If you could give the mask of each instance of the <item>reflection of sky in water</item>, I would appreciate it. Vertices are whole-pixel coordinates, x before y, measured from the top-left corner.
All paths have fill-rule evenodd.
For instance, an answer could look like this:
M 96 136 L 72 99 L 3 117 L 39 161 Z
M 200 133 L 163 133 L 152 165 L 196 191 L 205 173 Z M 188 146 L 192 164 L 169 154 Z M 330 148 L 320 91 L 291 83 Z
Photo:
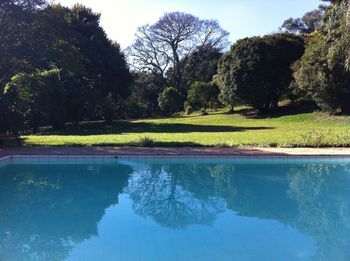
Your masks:
M 254 161 L 199 160 L 148 160 L 112 161 L 101 162 L 66 162 L 62 165 L 55 162 L 24 162 L 0 168 L 0 260 L 198 260 L 350 260 L 350 161 L 297 161 L 293 162 L 279 161 L 270 162 Z

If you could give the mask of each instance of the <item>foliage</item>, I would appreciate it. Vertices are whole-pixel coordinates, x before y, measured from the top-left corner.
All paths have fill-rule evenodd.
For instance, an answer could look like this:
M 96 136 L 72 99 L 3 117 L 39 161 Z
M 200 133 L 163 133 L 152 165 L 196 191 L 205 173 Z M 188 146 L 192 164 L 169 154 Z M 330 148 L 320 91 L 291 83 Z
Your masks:
M 323 18 L 328 7 L 323 5 L 322 4 L 319 8 L 312 11 L 308 12 L 301 18 L 293 19 L 295 18 L 290 18 L 284 21 L 283 25 L 281 27 L 282 30 L 289 33 L 304 33 L 309 34 L 321 28 L 323 22 Z
M 159 95 L 165 88 L 166 84 L 162 76 L 158 74 L 154 73 L 134 73 L 133 76 L 134 80 L 130 88 L 130 95 L 126 102 L 126 118 L 140 118 L 152 116 L 160 114 L 160 109 L 158 105 L 158 99 Z
M 165 13 L 154 25 L 145 25 L 138 28 L 135 41 L 129 50 L 131 62 L 139 70 L 159 73 L 165 77 L 167 71 L 171 68 L 171 76 L 172 82 L 168 82 L 178 90 L 182 90 L 181 78 L 182 80 L 181 61 L 184 59 L 198 47 L 208 46 L 223 49 L 227 43 L 228 32 L 222 29 L 217 21 L 213 20 L 202 20 L 190 14 L 179 12 Z
M 146 136 L 144 137 L 140 137 L 135 145 L 141 147 L 152 147 L 156 144 L 155 143 L 153 139 Z
M 23 73 L 16 74 L 6 86 L 5 93 L 10 94 L 17 99 L 13 109 L 21 114 L 26 120 L 25 124 L 33 130 L 33 132 L 37 132 L 41 122 L 50 122 L 55 129 L 63 127 L 65 120 L 65 106 L 64 102 L 65 98 L 65 91 L 60 76 L 60 71 L 56 68 L 49 70 L 37 71 L 31 74 Z
M 188 102 L 185 102 L 184 107 L 185 114 L 188 115 L 192 114 L 195 110 L 192 105 Z
M 296 71 L 295 76 L 297 84 L 297 88 L 309 98 L 317 103 L 320 108 L 326 111 L 349 113 L 350 109 L 349 98 L 350 100 L 350 73 L 347 68 L 350 55 L 348 51 L 350 41 L 349 26 L 347 20 L 349 9 L 348 3 L 344 2 L 343 3 L 334 5 L 327 13 L 325 24 L 321 31 L 314 35 L 308 44 L 304 55 L 301 60 L 300 69 Z
M 206 108 L 218 103 L 218 97 L 219 91 L 217 86 L 212 84 L 213 83 L 199 82 L 194 82 L 190 87 L 189 91 L 188 92 L 188 100 L 192 106 L 193 107 L 198 107 L 204 110 L 204 114 L 206 112 Z
M 119 105 L 117 101 L 110 92 L 105 99 L 104 103 L 102 105 L 102 113 L 103 117 L 107 124 L 111 124 L 113 121 L 113 119 L 117 118 L 117 112 L 119 108 Z
M 195 82 L 211 82 L 217 73 L 219 59 L 223 56 L 219 49 L 209 46 L 203 46 L 199 47 L 186 58 L 183 61 L 183 75 L 182 84 L 186 90 Z
M 131 77 L 123 54 L 120 49 L 119 45 L 109 40 L 103 30 L 99 25 L 100 15 L 81 5 L 76 5 L 71 8 L 67 8 L 60 5 L 48 4 L 40 0 L 7 0 L 0 5 L 0 90 L 1 102 L 13 112 L 17 110 L 23 117 L 24 128 L 31 127 L 34 131 L 40 126 L 47 124 L 52 124 L 54 128 L 62 128 L 67 121 L 77 122 L 84 119 L 100 119 L 104 116 L 98 112 L 110 93 L 114 98 L 125 97 L 129 94 L 128 88 L 131 82 Z M 49 79 L 43 80 L 45 73 L 49 74 L 53 72 L 51 68 L 56 68 L 59 73 L 59 80 L 52 80 L 54 87 L 50 87 Z M 16 94 L 12 95 L 3 95 L 4 85 L 8 85 L 10 89 L 17 89 Z M 8 118 L 8 112 L 0 111 L 0 118 Z M 59 90 L 63 91 L 58 93 L 51 93 Z M 11 125 L 7 129 L 15 129 Z M 40 100 L 40 104 L 35 103 Z
M 232 102 L 235 96 L 262 112 L 269 112 L 276 108 L 279 100 L 286 90 L 292 80 L 292 74 L 291 65 L 302 56 L 304 49 L 304 43 L 301 37 L 288 34 L 277 34 L 260 37 L 256 37 L 239 40 L 236 44 L 232 46 L 230 52 L 224 55 L 219 64 L 219 83 L 222 94 L 231 97 L 228 100 Z
M 301 18 L 287 20 L 280 30 L 301 35 L 279 34 L 240 39 L 227 54 L 222 54 L 227 44 L 228 32 L 222 29 L 217 20 L 202 20 L 190 14 L 178 12 L 166 13 L 155 24 L 141 26 L 137 31 L 135 43 L 128 50 L 130 65 L 135 71 L 131 74 L 120 46 L 109 39 L 100 25 L 100 15 L 85 6 L 77 4 L 70 8 L 40 0 L 1 0 L 0 6 L 0 134 L 16 134 L 37 131 L 43 126 L 51 126 L 55 129 L 63 129 L 72 122 L 76 128 L 80 121 L 104 120 L 111 126 L 116 119 L 149 117 L 161 114 L 169 115 L 182 110 L 184 104 L 188 114 L 200 108 L 205 109 L 217 103 L 217 85 L 220 91 L 218 100 L 232 109 L 239 104 L 249 105 L 264 113 L 274 110 L 281 98 L 310 100 L 326 111 L 350 113 L 350 11 L 348 0 L 325 0 L 328 4 L 306 14 Z M 324 140 L 315 143 L 327 144 L 328 134 Z M 304 56 L 299 60 L 304 50 L 304 40 L 307 47 Z M 273 145 L 281 143 L 270 141 Z
M 181 111 L 183 106 L 182 101 L 181 95 L 179 91 L 173 87 L 168 87 L 164 89 L 164 91 L 159 95 L 158 100 L 158 104 L 160 108 L 164 113 L 169 114 L 173 114 L 173 113 Z

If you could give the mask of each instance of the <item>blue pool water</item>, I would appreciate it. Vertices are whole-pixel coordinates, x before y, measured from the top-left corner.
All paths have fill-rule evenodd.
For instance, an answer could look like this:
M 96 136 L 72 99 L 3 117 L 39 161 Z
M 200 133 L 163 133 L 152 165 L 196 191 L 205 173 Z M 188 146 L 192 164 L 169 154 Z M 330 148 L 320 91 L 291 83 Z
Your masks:
M 41 260 L 167 260 L 325 260 L 350 260 L 350 159 L 332 160 L 257 160 L 213 159 L 209 160 L 161 159 L 47 160 L 43 159 L 15 159 L 0 168 L 0 261 Z

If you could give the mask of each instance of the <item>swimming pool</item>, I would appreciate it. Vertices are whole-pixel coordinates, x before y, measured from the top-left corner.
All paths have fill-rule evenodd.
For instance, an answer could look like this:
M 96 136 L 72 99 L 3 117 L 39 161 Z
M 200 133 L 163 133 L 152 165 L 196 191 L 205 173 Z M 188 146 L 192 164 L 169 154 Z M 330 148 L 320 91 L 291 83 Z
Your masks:
M 128 157 L 114 158 L 110 157 L 96 158 L 37 158 L 17 157 L 0 162 L 0 260 L 151 260 L 249 260 L 350 260 L 350 159 L 250 158 L 137 158 Z

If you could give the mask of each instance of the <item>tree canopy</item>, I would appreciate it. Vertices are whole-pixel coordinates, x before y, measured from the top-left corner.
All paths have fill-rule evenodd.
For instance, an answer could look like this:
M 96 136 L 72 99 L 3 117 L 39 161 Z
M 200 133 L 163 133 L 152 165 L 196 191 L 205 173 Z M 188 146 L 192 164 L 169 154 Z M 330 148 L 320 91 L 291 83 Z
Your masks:
M 227 44 L 227 38 L 229 33 L 222 29 L 216 20 L 202 20 L 190 14 L 179 12 L 171 12 L 164 15 L 154 24 L 141 26 L 136 33 L 136 39 L 129 51 L 130 58 L 133 65 L 136 69 L 149 71 L 158 73 L 165 76 L 168 70 L 172 68 L 172 82 L 169 83 L 179 90 L 182 90 L 182 80 L 181 61 L 187 57 L 197 48 L 208 46 L 217 48 L 221 50 L 225 48 Z
M 288 34 L 277 34 L 260 37 L 247 38 L 239 41 L 231 47 L 230 52 L 224 55 L 219 64 L 219 72 L 221 92 L 224 94 L 231 93 L 238 98 L 262 112 L 268 112 L 276 108 L 279 100 L 290 83 L 292 79 L 292 74 L 291 65 L 302 56 L 304 49 L 304 43 L 301 37 Z
M 350 113 L 350 107 L 349 101 L 350 97 L 350 75 L 349 68 L 350 54 L 349 50 L 350 42 L 350 30 L 348 18 L 349 16 L 349 3 L 345 1 L 333 5 L 327 13 L 325 22 L 322 30 L 313 36 L 308 44 L 304 55 L 301 60 L 300 68 L 295 72 L 295 76 L 297 83 L 297 88 L 301 89 L 306 95 L 310 99 L 316 102 L 321 109 L 332 112 L 337 112 Z
M 43 126 L 51 126 L 55 129 L 63 129 L 70 121 L 75 128 L 82 120 L 104 120 L 110 124 L 114 119 L 147 117 L 161 114 L 168 115 L 186 108 L 188 112 L 213 105 L 234 107 L 237 103 L 249 105 L 263 113 L 273 111 L 282 97 L 294 100 L 311 101 L 324 111 L 349 113 L 350 83 L 350 8 L 348 0 L 323 0 L 323 5 L 299 18 L 289 18 L 283 24 L 279 33 L 258 37 L 252 37 L 239 40 L 227 51 L 229 33 L 222 28 L 217 20 L 199 18 L 191 14 L 180 12 L 165 13 L 153 24 L 147 24 L 138 28 L 133 44 L 124 53 L 118 43 L 109 39 L 100 24 L 100 14 L 78 3 L 70 8 L 40 0 L 1 0 L 0 5 L 0 133 L 36 132 Z M 221 90 L 218 96 L 216 85 Z
M 35 130 L 42 125 L 51 124 L 56 128 L 63 128 L 65 122 L 72 121 L 76 122 L 85 119 L 105 118 L 104 113 L 105 98 L 110 94 L 116 99 L 127 96 L 130 83 L 132 79 L 124 56 L 118 44 L 108 39 L 106 34 L 99 24 L 100 16 L 87 7 L 80 5 L 76 5 L 70 8 L 55 4 L 51 5 L 39 0 L 5 1 L 0 6 L 0 91 L 1 100 L 11 104 L 6 106 L 12 113 L 1 113 L 0 118 L 7 118 L 3 122 L 12 122 L 7 117 L 19 112 L 24 120 L 22 126 Z M 49 74 L 55 72 L 57 77 L 54 84 L 50 81 L 43 80 L 43 74 Z M 58 114 L 49 109 L 44 103 L 63 111 Z M 61 94 L 48 95 L 52 87 Z M 8 85 L 7 94 L 2 94 L 6 85 Z M 38 112 L 34 114 L 34 104 Z M 36 120 L 29 119 L 35 115 Z

